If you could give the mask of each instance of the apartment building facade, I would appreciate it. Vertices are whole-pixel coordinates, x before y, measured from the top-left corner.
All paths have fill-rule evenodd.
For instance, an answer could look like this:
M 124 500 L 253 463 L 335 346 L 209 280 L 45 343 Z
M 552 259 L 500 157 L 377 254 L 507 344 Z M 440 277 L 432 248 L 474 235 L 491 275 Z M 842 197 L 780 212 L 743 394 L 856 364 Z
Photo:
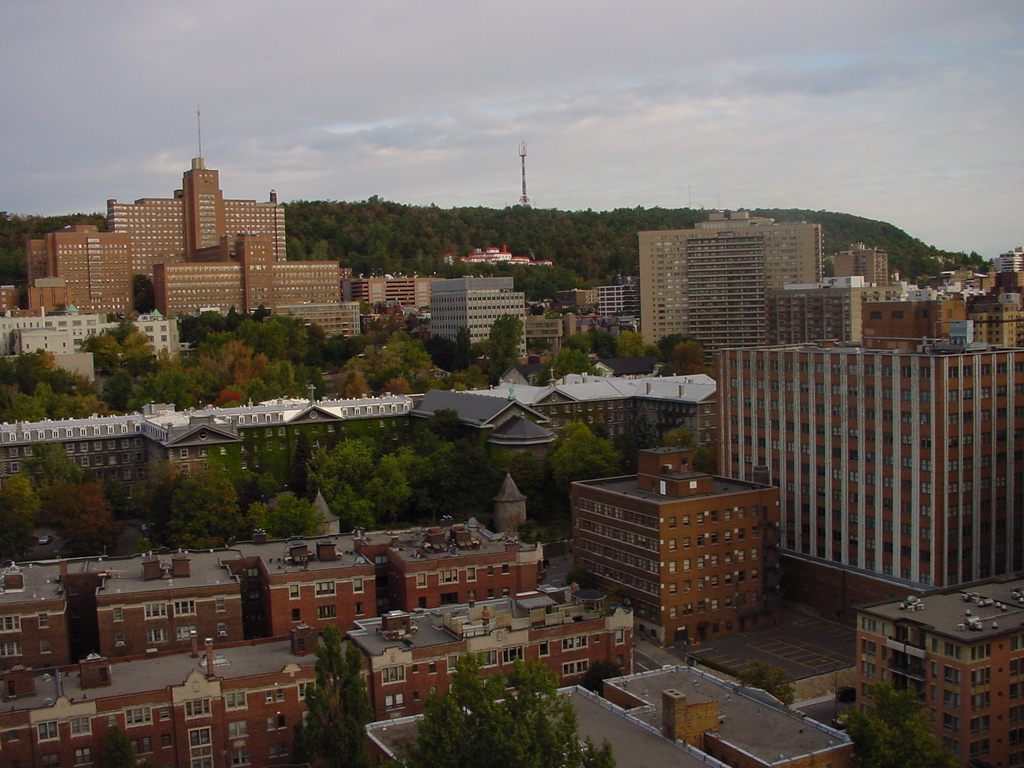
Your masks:
M 627 674 L 632 671 L 633 620 L 626 609 L 595 604 L 566 589 L 544 588 L 507 598 L 479 602 L 416 614 L 395 610 L 377 618 L 358 622 L 358 626 L 347 637 L 363 652 L 368 673 L 367 680 L 376 719 L 400 718 L 422 713 L 427 694 L 447 692 L 460 655 L 471 652 L 481 656 L 482 675 L 509 673 L 517 660 L 542 662 L 565 685 L 578 684 L 593 663 L 606 660 L 616 661 Z
M 1024 579 L 1008 576 L 862 606 L 857 609 L 857 684 L 862 707 L 870 701 L 870 686 L 886 680 L 899 690 L 909 689 L 918 693 L 925 708 L 930 712 L 933 729 L 948 750 L 971 765 L 1018 766 L 1024 764 L 1024 632 L 1020 631 L 1024 615 Z
M 663 643 L 700 642 L 775 621 L 781 598 L 779 579 L 778 489 L 763 484 L 694 472 L 690 466 L 690 451 L 681 449 L 652 449 L 639 451 L 637 475 L 573 483 L 571 497 L 576 562 L 588 568 L 604 588 L 625 587 L 633 605 L 637 632 Z
M 805 223 L 776 223 L 771 219 L 751 217 L 748 211 L 711 211 L 710 219 L 693 229 L 639 232 L 641 321 L 645 337 L 650 343 L 675 333 L 697 337 L 711 351 L 726 346 L 764 344 L 765 291 L 782 289 L 786 284 L 819 282 L 822 275 L 822 238 L 820 225 Z
M 912 349 L 883 350 L 847 345 L 803 345 L 725 351 L 719 358 L 720 469 L 739 478 L 765 477 L 780 489 L 782 540 L 790 571 L 800 575 L 789 582 L 789 594 L 818 607 L 823 614 L 850 620 L 852 606 L 873 594 L 875 600 L 931 587 L 952 585 L 1017 571 L 1024 567 L 1024 528 L 1016 511 L 1024 507 L 1024 383 L 1024 349 L 943 343 Z
M 890 283 L 889 265 L 887 252 L 881 249 L 869 247 L 862 243 L 853 243 L 848 249 L 837 253 L 833 259 L 835 276 L 839 277 L 862 276 L 866 282 L 879 286 L 884 286 Z

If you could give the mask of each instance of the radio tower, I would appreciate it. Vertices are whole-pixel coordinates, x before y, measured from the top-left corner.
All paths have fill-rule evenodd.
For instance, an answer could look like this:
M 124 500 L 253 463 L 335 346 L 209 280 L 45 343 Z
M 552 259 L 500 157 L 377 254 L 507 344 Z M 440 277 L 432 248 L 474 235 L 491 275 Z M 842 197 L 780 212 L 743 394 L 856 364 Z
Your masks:
M 521 159 L 522 179 L 522 194 L 519 200 L 519 205 L 530 206 L 530 200 L 527 194 L 525 162 L 527 154 L 527 145 L 526 141 L 522 141 L 519 146 L 519 155 Z

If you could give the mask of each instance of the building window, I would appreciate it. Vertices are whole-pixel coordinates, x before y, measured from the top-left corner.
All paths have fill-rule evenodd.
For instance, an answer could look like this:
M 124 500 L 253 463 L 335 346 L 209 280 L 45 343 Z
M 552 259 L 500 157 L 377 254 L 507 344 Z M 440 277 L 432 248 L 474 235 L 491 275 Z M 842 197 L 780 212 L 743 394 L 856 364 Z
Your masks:
M 192 614 L 196 614 L 196 604 L 194 600 L 183 600 L 174 602 L 175 615 Z
M 12 641 L 10 642 L 6 642 L 0 643 L 0 657 L 7 657 L 22 656 L 22 646 L 20 641 Z
M 336 605 L 324 605 L 318 607 L 318 618 L 322 620 L 334 618 L 336 617 Z
M 335 582 L 331 581 L 327 582 L 316 582 L 315 594 L 318 596 L 329 595 L 334 595 L 336 591 L 335 586 Z
M 176 636 L 178 641 L 190 639 L 196 633 L 196 625 L 188 625 L 186 626 L 180 626 L 176 628 Z
M 152 723 L 152 715 L 150 707 L 141 707 L 137 708 L 125 709 L 125 721 L 127 726 L 141 725 Z
M 381 669 L 382 683 L 391 683 L 403 681 L 405 680 L 405 666 L 390 666 Z
M 225 703 L 226 709 L 240 709 L 248 707 L 247 706 L 246 692 L 236 691 L 234 692 L 229 692 L 225 694 Z
M 523 649 L 521 645 L 502 649 L 502 659 L 503 663 L 511 663 L 518 659 L 523 659 Z
M 58 726 L 56 721 L 50 721 L 37 724 L 38 739 L 41 741 L 56 739 L 58 738 Z
M 88 765 L 92 763 L 91 748 L 87 747 L 77 748 L 74 751 L 74 765 Z
M 455 569 L 442 569 L 439 573 L 439 577 L 440 583 L 446 584 L 447 583 L 454 583 L 458 582 L 458 571 Z
M 91 734 L 91 721 L 89 717 L 73 717 L 70 719 L 71 735 L 84 735 Z
M 248 749 L 241 749 L 232 751 L 231 756 L 231 765 L 233 766 L 250 765 L 250 753 Z
M 186 717 L 198 717 L 210 715 L 211 711 L 210 699 L 204 698 L 202 699 L 189 700 L 185 702 L 185 713 Z
M 120 607 L 114 607 L 112 613 L 112 620 L 115 622 L 119 622 L 123 621 L 123 609 Z
M 396 693 L 398 694 L 388 695 L 385 698 L 385 708 L 388 710 L 400 709 L 404 707 L 404 693 Z
M 161 643 L 167 641 L 167 630 L 163 628 L 159 628 L 157 629 L 151 629 L 147 630 L 147 641 L 150 643 Z
M 145 605 L 145 616 L 147 619 L 154 618 L 162 618 L 167 616 L 167 605 L 164 603 L 150 603 Z
M 236 721 L 228 723 L 228 736 L 232 739 L 244 738 L 248 737 L 248 725 L 247 721 Z

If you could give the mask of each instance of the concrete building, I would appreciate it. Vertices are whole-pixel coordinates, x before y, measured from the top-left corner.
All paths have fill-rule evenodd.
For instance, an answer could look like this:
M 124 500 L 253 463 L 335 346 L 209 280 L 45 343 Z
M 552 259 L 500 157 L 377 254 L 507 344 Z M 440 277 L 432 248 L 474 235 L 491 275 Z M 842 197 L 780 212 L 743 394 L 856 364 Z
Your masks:
M 320 303 L 304 302 L 293 304 L 280 303 L 275 309 L 278 314 L 301 318 L 308 325 L 314 323 L 322 328 L 328 336 L 337 336 L 348 337 L 360 334 L 361 326 L 360 304 L 356 302 L 324 302 Z
M 26 248 L 26 265 L 30 298 L 38 280 L 43 280 L 36 300 L 45 303 L 46 288 L 53 288 L 52 279 L 57 277 L 65 282 L 67 303 L 87 312 L 108 313 L 129 313 L 133 307 L 132 266 L 132 239 L 127 233 L 101 232 L 93 225 L 74 225 L 54 233 L 49 233 L 42 239 L 28 241 Z
M 131 203 L 119 203 L 115 198 L 107 201 L 108 228 L 110 232 L 129 235 L 132 243 L 131 273 L 151 275 L 156 264 L 191 261 L 204 249 L 218 246 L 223 237 L 241 233 L 266 236 L 271 242 L 272 261 L 286 261 L 284 207 L 277 203 L 276 193 L 271 190 L 269 202 L 262 203 L 251 200 L 225 199 L 220 187 L 218 171 L 206 168 L 204 158 L 192 158 L 191 168 L 183 174 L 182 190 L 176 190 L 172 199 L 144 198 Z
M 999 346 L 1024 346 L 1024 311 L 1020 293 L 1001 293 L 996 296 L 976 301 L 970 306 L 968 316 L 973 323 L 975 338 L 978 342 Z
M 826 278 L 823 282 L 810 285 L 797 284 L 785 286 L 783 290 L 769 292 L 766 297 L 766 311 L 767 343 L 771 345 L 814 342 L 828 339 L 857 342 L 861 340 L 861 313 L 866 291 L 874 293 L 876 289 L 865 285 L 862 277 Z
M 587 567 L 604 587 L 625 587 L 632 602 L 638 632 L 666 644 L 683 641 L 702 642 L 726 634 L 773 623 L 779 607 L 778 489 L 765 485 L 692 471 L 688 449 L 650 449 L 639 451 L 637 475 L 572 483 L 571 500 L 576 563 Z
M 595 287 L 598 311 L 603 315 L 640 317 L 640 278 L 636 276 L 621 276 L 614 277 L 612 285 L 599 286 Z
M 994 264 L 996 272 L 1024 272 L 1024 246 L 1019 246 L 995 258 Z
M 396 302 L 402 306 L 420 309 L 430 306 L 431 284 L 439 278 L 396 276 L 386 275 L 382 277 L 355 277 L 344 279 L 342 283 L 342 299 L 346 302 L 365 302 L 371 306 L 379 302 Z
M 787 584 L 787 596 L 817 607 L 822 616 L 852 619 L 852 606 L 935 586 L 953 585 L 1024 569 L 1024 528 L 1016 511 L 1024 507 L 1024 432 L 1019 421 L 1024 411 L 1024 350 L 965 344 L 935 343 L 915 349 L 883 350 L 851 346 L 794 346 L 729 350 L 720 356 L 721 416 L 720 467 L 726 474 L 744 478 L 766 477 L 780 490 L 783 542 L 792 578 Z
M 857 609 L 857 685 L 863 707 L 870 699 L 870 686 L 886 680 L 899 690 L 910 689 L 919 693 L 935 732 L 949 751 L 973 765 L 1012 766 L 1024 764 L 1024 597 L 1024 579 L 1008 576 L 862 606 Z
M 564 685 L 577 684 L 595 661 L 614 660 L 627 672 L 632 671 L 633 628 L 630 613 L 620 606 L 605 608 L 602 601 L 589 600 L 567 588 L 559 589 L 543 587 L 539 590 L 417 614 L 393 611 L 376 618 L 358 622 L 358 628 L 349 632 L 348 637 L 364 654 L 368 671 L 367 681 L 376 719 L 395 718 L 423 713 L 423 701 L 432 690 L 442 694 L 449 688 L 458 657 L 466 652 L 482 655 L 483 674 L 509 672 L 516 660 L 541 661 Z
M 558 291 L 555 298 L 564 306 L 591 307 L 596 306 L 598 299 L 598 288 L 590 288 L 588 289 L 571 289 Z
M 84 314 L 73 309 L 45 315 L 31 315 L 23 312 L 15 316 L 0 316 L 0 354 L 18 355 L 40 350 L 58 355 L 68 355 L 80 352 L 84 341 L 93 336 L 106 334 L 117 328 L 119 322 L 108 322 L 103 314 Z M 158 312 L 138 316 L 132 321 L 138 331 L 147 336 L 155 354 L 164 352 L 176 357 L 179 350 L 179 342 L 177 322 L 164 317 Z
M 754 218 L 746 211 L 712 211 L 709 220 L 690 230 L 668 230 L 639 233 L 641 322 L 646 339 L 652 343 L 674 333 L 697 337 L 711 351 L 726 346 L 764 344 L 765 291 L 781 289 L 785 284 L 818 282 L 822 276 L 822 238 L 820 225 L 805 223 L 775 223 L 773 219 Z
M 888 256 L 887 252 L 881 249 L 871 248 L 862 243 L 852 243 L 848 250 L 841 251 L 834 256 L 834 272 L 836 277 L 863 276 L 866 282 L 879 286 L 884 286 L 890 283 Z
M 525 319 L 525 294 L 514 290 L 512 277 L 466 277 L 453 279 L 438 280 L 431 283 L 431 334 L 455 341 L 459 328 L 465 327 L 469 329 L 471 342 L 476 343 L 487 339 L 493 322 L 500 317 L 510 315 Z M 520 355 L 525 354 L 525 337 L 520 343 Z

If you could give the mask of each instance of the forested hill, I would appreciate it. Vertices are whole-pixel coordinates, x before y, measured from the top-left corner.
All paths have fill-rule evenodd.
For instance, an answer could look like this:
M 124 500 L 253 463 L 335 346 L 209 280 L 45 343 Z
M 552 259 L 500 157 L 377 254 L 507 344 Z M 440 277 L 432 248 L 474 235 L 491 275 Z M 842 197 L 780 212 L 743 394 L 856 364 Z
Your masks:
M 393 273 L 453 276 L 470 272 L 460 265 L 445 266 L 443 254 L 467 255 L 474 248 L 507 246 L 514 254 L 555 261 L 555 269 L 517 267 L 503 274 L 515 274 L 518 286 L 532 298 L 551 296 L 556 289 L 604 283 L 617 274 L 637 274 L 637 232 L 643 230 L 689 228 L 708 217 L 708 211 L 691 209 L 625 208 L 608 211 L 566 211 L 515 206 L 498 209 L 471 207 L 447 209 L 399 204 L 374 197 L 362 202 L 298 201 L 287 204 L 288 254 L 291 260 L 320 259 L 338 260 L 357 274 Z M 857 241 L 888 250 L 891 265 L 911 281 L 963 263 L 981 264 L 981 258 L 936 250 L 890 224 L 841 213 L 795 210 L 752 210 L 753 215 L 768 216 L 780 221 L 813 221 L 823 224 L 827 256 Z M 106 227 L 101 214 L 51 217 L 15 216 L 0 212 L 0 284 L 24 283 L 24 242 L 72 223 L 91 223 Z M 487 273 L 491 268 L 474 267 L 472 273 Z
M 508 207 L 501 209 L 416 207 L 371 198 L 361 202 L 294 202 L 287 205 L 289 259 L 322 258 L 337 259 L 358 273 L 452 274 L 440 261 L 444 253 L 467 255 L 473 248 L 506 246 L 515 254 L 553 260 L 557 266 L 553 282 L 597 284 L 617 274 L 637 274 L 637 231 L 690 228 L 708 217 L 708 211 L 691 209 L 633 208 L 602 212 Z M 935 274 L 956 264 L 982 263 L 980 258 L 937 250 L 888 223 L 823 210 L 752 210 L 755 216 L 767 216 L 779 221 L 810 221 L 822 224 L 828 256 L 858 241 L 890 252 L 890 264 L 911 279 Z

